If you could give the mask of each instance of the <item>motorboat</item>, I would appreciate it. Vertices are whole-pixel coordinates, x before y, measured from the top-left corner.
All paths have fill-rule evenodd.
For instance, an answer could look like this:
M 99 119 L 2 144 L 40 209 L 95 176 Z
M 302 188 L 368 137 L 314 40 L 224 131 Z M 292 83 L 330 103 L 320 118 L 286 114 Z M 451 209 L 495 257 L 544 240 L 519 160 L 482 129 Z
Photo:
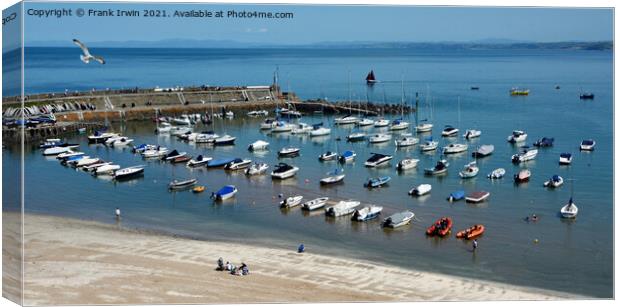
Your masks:
M 75 148 L 79 147 L 79 144 L 75 143 L 71 143 L 63 142 L 59 139 L 47 139 L 46 141 L 41 143 L 39 146 L 40 149 L 45 149 L 55 147 L 68 147 Z
M 163 156 L 162 160 L 167 161 L 171 161 L 179 157 L 184 156 L 188 153 L 185 152 L 179 153 L 176 149 L 172 151 Z
M 521 147 L 522 151 L 521 152 L 512 156 L 512 162 L 515 163 L 520 163 L 535 159 L 538 153 L 538 149 L 532 149 L 528 146 L 523 146 Z
M 173 136 L 177 136 L 177 137 L 188 133 L 192 133 L 193 132 L 193 128 L 191 127 L 173 126 L 172 126 L 170 130 L 170 135 Z
M 384 177 L 371 178 L 369 179 L 364 183 L 364 187 L 371 188 L 377 188 L 387 184 L 391 179 L 391 177 L 389 176 L 382 176 Z
M 562 185 L 564 181 L 562 177 L 558 175 L 554 175 L 546 181 L 544 182 L 543 186 L 546 187 L 552 188 L 556 188 Z
M 427 194 L 431 192 L 432 188 L 433 187 L 429 184 L 421 184 L 417 186 L 412 188 L 413 189 L 409 190 L 408 194 L 414 196 L 422 196 Z
M 118 170 L 120 170 L 120 165 L 110 164 L 106 165 L 104 165 L 97 168 L 93 170 L 93 174 L 96 175 L 112 175 Z
M 148 150 L 153 150 L 158 148 L 158 145 L 144 144 L 139 144 L 141 145 L 133 146 L 132 148 L 132 152 L 135 153 L 140 153 L 140 154 Z
M 193 186 L 197 183 L 197 179 L 177 180 L 176 179 L 169 183 L 169 190 L 180 190 L 189 188 Z
M 188 132 L 177 136 L 178 139 L 184 141 L 188 142 L 195 141 L 199 133 L 192 132 Z
M 374 127 L 379 128 L 386 127 L 390 125 L 390 121 L 386 119 L 382 118 L 378 119 L 379 120 L 374 121 Z
M 514 175 L 514 179 L 515 183 L 517 183 L 528 182 L 531 176 L 531 172 L 529 170 L 525 169 L 522 170 L 518 172 L 520 173 Z
M 258 140 L 249 145 L 248 148 L 249 151 L 260 151 L 265 150 L 268 148 L 269 144 L 268 142 L 262 140 Z
M 296 157 L 300 155 L 300 148 L 292 147 L 285 147 L 278 151 L 278 157 Z
M 563 218 L 571 219 L 576 217 L 578 213 L 578 208 L 573 201 L 573 198 L 571 197 L 566 205 L 564 206 L 560 209 L 560 213 Z
M 309 134 L 313 129 L 314 128 L 310 125 L 303 123 L 299 123 L 295 125 L 291 132 L 293 134 Z
M 398 147 L 406 147 L 415 145 L 419 143 L 419 139 L 415 137 L 412 136 L 410 132 L 405 134 L 401 134 L 401 136 L 396 140 L 395 141 L 395 146 Z
M 420 150 L 423 152 L 428 151 L 432 151 L 437 149 L 439 143 L 437 141 L 433 141 L 432 137 L 427 139 L 423 142 L 425 143 L 420 144 Z
M 235 195 L 238 191 L 236 187 L 233 185 L 226 185 L 216 192 L 212 192 L 211 198 L 217 201 L 223 201 L 231 198 L 235 196 Z
M 97 131 L 92 135 L 88 136 L 88 143 L 91 144 L 98 144 L 103 143 L 109 138 L 118 136 L 120 134 L 115 133 L 105 132 L 103 133 L 99 131 Z
M 480 224 L 476 224 L 464 230 L 457 232 L 456 237 L 457 238 L 470 240 L 475 238 L 483 234 L 485 230 L 485 229 L 484 225 Z
M 299 169 L 298 167 L 289 165 L 285 163 L 279 163 L 272 172 L 271 174 L 272 178 L 277 179 L 286 179 L 295 176 Z
M 340 201 L 334 205 L 329 207 L 325 208 L 325 214 L 329 216 L 332 216 L 337 217 L 351 214 L 355 212 L 355 208 L 360 205 L 360 201 L 349 200 L 345 200 L 347 201 Z
M 488 144 L 490 145 L 481 145 L 472 153 L 472 157 L 477 158 L 481 158 L 486 157 L 492 154 L 494 150 L 494 145 Z
M 102 160 L 96 157 L 94 158 L 87 158 L 81 159 L 72 164 L 73 167 L 78 168 L 95 164 L 103 162 L 102 161 Z
M 243 159 L 237 158 L 225 165 L 223 169 L 232 171 L 236 170 L 239 170 L 247 168 L 252 164 L 252 160 L 248 159 Z
M 560 154 L 559 163 L 561 165 L 568 165 L 572 163 L 572 154 L 570 153 L 562 153 Z
M 291 208 L 300 205 L 303 198 L 304 197 L 300 195 L 296 195 L 296 196 L 287 197 L 287 198 L 279 202 L 281 208 Z
M 447 160 L 443 159 L 438 161 L 434 167 L 425 169 L 424 172 L 427 175 L 437 175 L 446 173 L 448 169 L 449 163 Z
M 245 172 L 245 174 L 249 176 L 257 175 L 265 173 L 269 167 L 270 166 L 266 163 L 253 163 Z
M 476 162 L 474 161 L 465 165 L 462 171 L 459 172 L 459 176 L 464 179 L 469 178 L 475 177 L 478 173 L 479 169 Z
M 195 167 L 206 166 L 208 162 L 212 160 L 214 158 L 210 157 L 205 157 L 201 155 L 200 155 L 193 159 L 189 160 L 186 165 L 189 167 Z
M 533 143 L 533 146 L 538 147 L 552 147 L 554 142 L 554 138 L 550 137 L 544 137 L 540 139 Z
M 366 133 L 362 132 L 354 132 L 356 133 L 349 134 L 346 138 L 348 142 L 354 142 L 363 141 L 366 139 L 367 135 Z
M 351 115 L 347 115 L 342 117 L 336 118 L 334 120 L 334 124 L 337 125 L 356 124 L 359 120 L 360 119 L 356 117 Z
M 340 163 L 345 163 L 350 162 L 355 160 L 356 154 L 354 151 L 348 150 L 344 152 L 340 155 L 338 159 L 339 159 Z
M 383 207 L 381 206 L 371 205 L 369 206 L 365 206 L 362 208 L 355 210 L 352 217 L 352 220 L 361 222 L 371 220 L 377 218 L 381 213 L 383 209 Z
M 445 137 L 450 137 L 454 136 L 458 134 L 459 129 L 449 125 L 447 125 L 442 131 L 442 136 Z
M 234 143 L 236 139 L 236 137 L 232 136 L 226 134 L 226 135 L 216 138 L 215 138 L 214 142 L 213 142 L 215 146 L 234 145 Z
M 443 154 L 453 154 L 462 152 L 467 151 L 469 145 L 465 144 L 456 143 L 452 143 L 444 147 L 443 148 Z
M 466 130 L 465 134 L 463 134 L 463 138 L 467 139 L 471 139 L 475 138 L 480 137 L 481 133 L 481 131 L 479 130 L 470 129 Z
M 327 197 L 320 197 L 322 198 L 317 198 L 306 202 L 301 205 L 301 206 L 303 210 L 312 211 L 322 208 L 325 206 L 329 198 Z
M 57 147 L 52 147 L 44 149 L 43 154 L 45 156 L 57 156 L 64 153 L 71 153 L 73 148 L 77 148 L 79 146 L 65 146 L 67 147 L 55 146 Z
M 251 117 L 264 116 L 268 116 L 269 112 L 266 110 L 255 110 L 247 113 L 247 115 Z
M 343 181 L 345 177 L 345 174 L 340 170 L 337 169 L 332 172 L 328 173 L 329 176 L 321 179 L 320 182 L 321 185 L 326 185 L 339 183 Z
M 277 121 L 276 124 L 271 130 L 272 133 L 277 133 L 290 132 L 293 130 L 294 126 L 294 125 L 285 122 L 279 121 Z
M 160 149 L 153 149 L 147 150 L 141 153 L 142 157 L 146 159 L 153 158 L 160 158 L 166 156 L 168 153 L 169 152 L 167 148 L 163 147 L 158 148 Z
M 322 121 L 321 123 L 313 125 L 313 129 L 314 130 L 310 131 L 310 136 L 313 137 L 323 136 L 328 135 L 331 133 L 331 129 L 324 127 Z
M 451 193 L 450 194 L 447 199 L 450 202 L 452 202 L 460 200 L 465 198 L 465 191 L 463 190 L 458 190 Z
M 270 130 L 274 128 L 277 123 L 277 122 L 275 119 L 271 118 L 266 118 L 260 125 L 260 129 L 263 130 Z
M 524 131 L 518 130 L 514 130 L 511 135 L 508 136 L 507 141 L 511 143 L 518 143 L 523 142 L 527 139 L 527 135 Z
M 427 228 L 426 233 L 427 235 L 432 236 L 436 235 L 442 237 L 443 237 L 450 233 L 452 225 L 452 219 L 448 217 L 442 217 L 429 227 Z
M 357 126 L 362 127 L 373 125 L 375 122 L 372 120 L 368 118 L 362 118 L 358 123 L 357 121 Z
M 170 133 L 172 128 L 172 126 L 170 123 L 164 122 L 157 126 L 155 132 L 158 134 L 163 134 Z
M 60 160 L 60 163 L 63 165 L 73 165 L 78 162 L 78 161 L 84 159 L 88 159 L 92 157 L 85 155 L 72 155 L 74 156 L 69 156 Z
M 377 153 L 373 153 L 373 155 L 365 162 L 365 166 L 368 167 L 376 167 L 388 164 L 391 159 L 394 158 L 390 155 L 381 154 Z
M 336 152 L 328 151 L 319 156 L 319 161 L 333 161 L 337 159 L 338 159 L 338 155 Z
M 475 203 L 479 203 L 484 201 L 490 196 L 490 192 L 486 191 L 474 191 L 465 197 L 466 202 Z
M 66 161 L 72 158 L 77 158 L 77 157 L 81 158 L 86 154 L 83 152 L 75 152 L 71 150 L 57 155 L 56 158 L 56 159 L 62 161 L 60 162 Z
M 216 139 L 220 138 L 220 136 L 211 131 L 205 133 L 205 132 L 197 134 L 194 138 L 194 142 L 197 144 L 214 144 L 216 140 Z
M 499 169 L 496 169 L 487 175 L 488 178 L 493 179 L 498 179 L 503 178 L 506 172 L 506 170 L 502 168 L 497 168 Z
M 581 100 L 590 100 L 594 99 L 594 93 L 588 92 L 583 92 L 585 93 L 580 93 L 580 96 L 579 96 Z
M 402 171 L 414 168 L 418 165 L 419 159 L 410 158 L 406 158 L 398 162 L 397 167 L 396 165 L 397 170 Z
M 124 179 L 131 178 L 142 175 L 144 171 L 144 167 L 140 166 L 132 166 L 134 167 L 129 167 L 122 169 L 116 170 L 114 173 L 114 179 L 119 180 Z
M 86 165 L 81 166 L 81 167 L 83 171 L 92 172 L 98 168 L 102 166 L 109 165 L 113 163 L 111 162 L 105 162 L 100 160 L 98 163 L 97 163 Z
M 415 128 L 417 133 L 422 133 L 429 132 L 432 130 L 433 126 L 433 124 L 424 122 L 425 123 L 419 123 Z
M 173 164 L 183 163 L 187 162 L 191 160 L 192 156 L 185 154 L 184 155 L 180 155 L 174 158 L 168 161 Z
M 111 147 L 119 147 L 126 146 L 132 143 L 134 140 L 129 138 L 123 137 L 121 137 L 110 144 Z
M 391 215 L 383 220 L 382 225 L 383 227 L 392 228 L 396 228 L 409 224 L 412 219 L 413 219 L 415 215 L 413 212 L 407 211 L 402 211 L 404 212 L 399 212 L 392 215 Z
M 383 133 L 378 133 L 369 137 L 369 143 L 375 144 L 376 143 L 381 143 L 390 141 L 392 138 L 393 137 L 389 134 Z
M 593 151 L 596 144 L 596 143 L 594 140 L 590 139 L 586 140 L 583 140 L 580 145 L 580 150 L 587 151 Z
M 235 158 L 224 158 L 220 159 L 211 159 L 211 160 L 207 162 L 207 168 L 214 168 L 223 167 L 227 164 L 235 160 Z
M 390 125 L 389 130 L 394 131 L 407 129 L 410 126 L 409 122 L 405 121 L 402 119 L 396 119 L 392 121 Z
M 185 125 L 187 126 L 192 124 L 192 123 L 188 115 L 186 114 L 184 114 L 180 116 L 182 117 L 176 117 L 172 119 L 172 122 L 178 125 Z

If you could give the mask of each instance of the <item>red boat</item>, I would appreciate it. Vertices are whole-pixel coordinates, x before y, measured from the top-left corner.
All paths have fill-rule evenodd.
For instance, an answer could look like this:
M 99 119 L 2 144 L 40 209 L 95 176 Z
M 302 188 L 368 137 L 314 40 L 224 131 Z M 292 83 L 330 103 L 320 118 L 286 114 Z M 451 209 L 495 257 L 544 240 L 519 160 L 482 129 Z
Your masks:
M 367 84 L 371 85 L 377 82 L 374 73 L 372 69 L 368 74 L 366 78 L 366 80 Z
M 172 160 L 171 163 L 181 163 L 189 161 L 191 158 L 191 156 L 187 155 L 183 155 L 178 157 L 177 157 Z
M 468 240 L 476 237 L 483 234 L 485 230 L 485 229 L 484 225 L 478 224 L 475 225 L 469 228 L 458 232 L 456 235 L 457 238 L 468 239 Z
M 426 233 L 426 234 L 430 236 L 437 235 L 443 237 L 450 233 L 452 225 L 452 221 L 451 218 L 447 217 L 443 217 L 439 219 L 438 219 L 434 224 L 427 228 Z

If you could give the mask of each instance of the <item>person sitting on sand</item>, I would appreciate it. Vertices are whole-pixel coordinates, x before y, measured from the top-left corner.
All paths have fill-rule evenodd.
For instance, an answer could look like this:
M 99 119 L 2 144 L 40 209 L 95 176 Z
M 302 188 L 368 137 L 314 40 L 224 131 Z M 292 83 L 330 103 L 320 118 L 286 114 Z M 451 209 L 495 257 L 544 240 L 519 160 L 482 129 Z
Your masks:
M 217 262 L 217 270 L 220 271 L 224 271 L 226 269 L 223 262 L 223 259 L 220 257 Z
M 244 263 L 242 263 L 241 270 L 241 274 L 243 275 L 247 275 L 249 274 L 249 270 L 248 266 Z
M 233 267 L 233 265 L 229 262 L 227 260 L 226 265 L 226 271 L 232 271 Z

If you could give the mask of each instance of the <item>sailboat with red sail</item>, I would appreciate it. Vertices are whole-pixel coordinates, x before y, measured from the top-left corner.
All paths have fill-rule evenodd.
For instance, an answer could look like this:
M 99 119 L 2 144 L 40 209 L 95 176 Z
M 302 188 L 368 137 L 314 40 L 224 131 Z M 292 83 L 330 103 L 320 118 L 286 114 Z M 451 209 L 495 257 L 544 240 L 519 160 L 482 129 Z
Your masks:
M 375 77 L 374 72 L 372 69 L 368 74 L 366 78 L 366 81 L 368 85 L 372 85 L 376 83 L 377 81 Z

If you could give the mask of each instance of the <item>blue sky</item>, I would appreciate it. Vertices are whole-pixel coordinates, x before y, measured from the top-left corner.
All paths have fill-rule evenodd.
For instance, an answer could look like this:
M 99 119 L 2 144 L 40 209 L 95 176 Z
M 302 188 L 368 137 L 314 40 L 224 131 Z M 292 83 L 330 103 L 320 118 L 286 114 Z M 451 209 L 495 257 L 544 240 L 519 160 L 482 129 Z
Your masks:
M 214 11 L 240 10 L 294 13 L 294 19 L 203 19 L 199 18 L 87 17 L 40 18 L 26 15 L 25 43 L 36 41 L 67 41 L 69 46 L 72 38 L 78 37 L 87 42 L 136 40 L 153 41 L 165 39 L 230 40 L 236 41 L 284 44 L 303 44 L 330 41 L 401 41 L 424 42 L 449 41 L 472 41 L 493 38 L 544 42 L 563 41 L 592 41 L 613 39 L 613 11 L 609 9 L 525 8 L 436 7 L 368 6 L 331 6 L 267 5 L 191 4 L 187 5 L 143 4 L 89 4 L 79 3 L 71 4 L 26 3 L 25 9 L 47 9 L 72 8 L 75 13 L 76 8 L 91 9 L 165 9 L 169 13 L 179 10 L 200 9 Z

